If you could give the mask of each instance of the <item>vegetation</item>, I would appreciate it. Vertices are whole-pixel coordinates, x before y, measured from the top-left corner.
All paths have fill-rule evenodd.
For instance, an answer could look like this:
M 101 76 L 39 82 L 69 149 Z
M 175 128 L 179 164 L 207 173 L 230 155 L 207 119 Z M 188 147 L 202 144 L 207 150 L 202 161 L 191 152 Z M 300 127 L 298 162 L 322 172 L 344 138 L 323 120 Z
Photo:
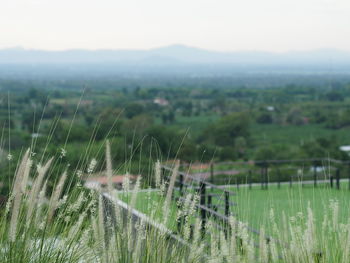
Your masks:
M 160 176 L 159 163 L 179 159 L 184 163 L 203 163 L 223 161 L 239 161 L 328 157 L 346 161 L 349 157 L 338 146 L 349 144 L 349 113 L 350 87 L 348 82 L 332 83 L 333 88 L 321 83 L 308 83 L 264 88 L 237 86 L 223 80 L 215 86 L 209 80 L 200 82 L 163 81 L 147 82 L 143 85 L 112 80 L 89 81 L 86 89 L 80 90 L 82 82 L 73 79 L 61 81 L 51 80 L 12 81 L 0 79 L 0 123 L 1 127 L 0 154 L 0 195 L 5 204 L 0 211 L 0 262 L 247 262 L 349 262 L 350 227 L 348 219 L 347 191 L 335 191 L 325 187 L 299 187 L 264 190 L 241 188 L 233 199 L 238 205 L 230 210 L 237 216 L 230 216 L 229 225 L 223 229 L 212 219 L 202 222 L 195 207 L 200 197 L 196 192 L 188 192 L 183 202 L 176 203 L 169 198 L 177 191 L 172 182 L 166 183 Z M 105 171 L 108 176 L 130 174 L 141 175 L 134 185 L 130 185 L 126 175 L 122 191 L 114 191 L 110 185 L 105 193 L 82 187 L 82 176 L 88 176 L 95 171 Z M 134 220 L 133 209 L 145 214 L 148 219 Z M 255 226 L 262 233 L 258 236 L 249 232 L 247 226 Z M 128 208 L 123 210 L 119 202 L 126 204 Z M 155 170 L 152 164 L 160 160 Z M 178 175 L 174 171 L 173 180 Z M 174 233 L 177 241 L 171 238 Z M 30 150 L 24 150 L 30 144 Z
M 40 153 L 48 145 L 47 152 L 52 156 L 58 151 L 49 145 L 55 144 L 62 148 L 67 148 L 75 144 L 88 145 L 90 141 L 99 142 L 107 138 L 115 138 L 124 148 L 116 161 L 123 162 L 133 153 L 137 154 L 141 153 L 145 159 L 149 157 L 149 149 L 157 144 L 159 152 L 165 159 L 179 158 L 187 162 L 204 161 L 216 161 L 264 158 L 282 158 L 309 157 L 318 154 L 341 158 L 348 158 L 338 150 L 340 145 L 348 144 L 349 136 L 348 103 L 350 99 L 350 85 L 346 82 L 333 82 L 332 87 L 321 83 L 313 84 L 287 85 L 271 88 L 244 87 L 222 82 L 216 89 L 209 79 L 206 85 L 168 81 L 150 83 L 147 79 L 142 86 L 130 82 L 91 80 L 87 82 L 88 89 L 80 90 L 81 83 L 74 79 L 62 81 L 49 80 L 45 82 L 37 80 L 26 81 L 0 80 L 0 125 L 2 131 L 1 144 L 6 156 L 9 151 L 15 156 L 17 151 L 35 140 L 33 152 Z M 270 152 L 276 152 L 275 156 L 263 156 L 258 152 L 267 147 Z M 79 156 L 70 156 L 71 164 L 76 166 Z M 320 144 L 320 140 L 330 142 Z
M 65 171 L 56 183 L 49 198 L 47 198 L 47 179 L 50 174 L 50 168 L 57 160 L 51 159 L 34 170 L 35 158 L 30 158 L 30 150 L 26 150 L 18 166 L 10 197 L 0 218 L 1 222 L 0 257 L 2 262 L 156 262 L 301 262 L 349 262 L 350 226 L 339 213 L 340 203 L 335 199 L 326 200 L 329 196 L 324 195 L 328 190 L 324 188 L 320 189 L 325 200 L 316 200 L 325 205 L 322 224 L 314 213 L 313 207 L 308 203 L 305 211 L 300 211 L 289 219 L 287 214 L 283 213 L 280 228 L 274 206 L 270 207 L 268 224 L 261 225 L 259 237 L 254 236 L 238 218 L 231 215 L 227 232 L 216 227 L 217 223 L 211 220 L 207 221 L 205 229 L 200 226 L 204 223 L 196 217 L 195 204 L 198 200 L 195 194 L 188 193 L 180 209 L 173 209 L 169 198 L 174 190 L 172 183 L 177 176 L 178 165 L 174 170 L 168 187 L 160 176 L 159 164 L 156 165 L 153 176 L 160 192 L 147 191 L 146 195 L 157 194 L 158 198 L 144 198 L 143 202 L 149 207 L 148 216 L 135 221 L 132 214 L 140 192 L 140 176 L 131 190 L 128 177 L 125 177 L 122 192 L 116 192 L 109 183 L 108 188 L 109 198 L 111 207 L 105 204 L 104 197 L 101 192 L 82 188 L 80 184 L 74 184 L 69 178 L 70 170 Z M 183 226 L 178 232 L 180 239 L 174 242 L 169 239 L 170 231 L 163 227 L 168 224 L 172 218 L 185 218 Z M 106 173 L 109 178 L 113 174 L 110 148 L 107 141 L 106 158 Z M 127 198 L 128 206 L 123 208 L 117 204 L 120 194 Z M 88 165 L 89 174 L 95 170 L 96 161 Z M 268 241 L 265 237 L 266 229 L 271 229 L 271 236 Z M 33 178 L 33 184 L 29 188 L 28 183 Z M 309 201 L 300 197 L 299 202 Z M 195 222 L 192 234 L 191 223 Z M 156 224 L 149 225 L 153 219 Z M 175 211 L 177 216 L 170 214 Z M 249 216 L 255 214 L 249 212 Z

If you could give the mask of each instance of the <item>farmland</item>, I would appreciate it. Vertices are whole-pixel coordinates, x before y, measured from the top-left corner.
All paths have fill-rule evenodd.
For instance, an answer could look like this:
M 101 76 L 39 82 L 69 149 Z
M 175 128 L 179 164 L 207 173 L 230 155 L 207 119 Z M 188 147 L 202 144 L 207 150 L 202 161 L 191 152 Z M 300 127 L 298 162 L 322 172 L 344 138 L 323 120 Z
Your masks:
M 305 255 L 314 257 L 315 251 L 322 251 L 324 258 L 333 260 L 339 256 L 345 263 L 347 258 L 340 245 L 347 227 L 350 208 L 347 201 L 350 193 L 348 189 L 348 154 L 340 150 L 340 146 L 350 144 L 349 102 L 350 98 L 349 82 L 338 83 L 335 89 L 326 85 L 312 86 L 284 85 L 264 88 L 231 86 L 223 83 L 221 89 L 214 86 L 187 86 L 172 80 L 157 88 L 139 85 L 127 88 L 118 82 L 90 81 L 90 87 L 80 91 L 78 83 L 53 81 L 27 83 L 13 81 L 9 83 L 0 79 L 1 87 L 0 119 L 2 127 L 0 164 L 1 176 L 1 197 L 8 202 L 18 165 L 26 148 L 31 147 L 27 157 L 32 158 L 38 170 L 52 156 L 56 162 L 50 168 L 41 201 L 60 213 L 45 197 L 54 194 L 62 174 L 69 170 L 69 182 L 60 191 L 60 203 L 70 196 L 79 199 L 81 187 L 92 171 L 89 164 L 94 159 L 94 170 L 103 175 L 113 162 L 113 168 L 108 174 L 117 176 L 129 174 L 143 179 L 136 184 L 116 193 L 105 189 L 101 192 L 90 191 L 87 199 L 94 198 L 102 214 L 96 216 L 95 207 L 84 213 L 95 216 L 83 218 L 80 232 L 89 231 L 96 236 L 84 245 L 97 251 L 96 258 L 115 256 L 113 251 L 99 247 L 99 240 L 106 230 L 96 230 L 94 224 L 107 222 L 105 228 L 111 229 L 110 210 L 104 222 L 101 195 L 106 192 L 130 205 L 128 212 L 135 210 L 144 214 L 168 229 L 200 254 L 201 249 L 212 249 L 207 258 L 216 258 L 215 249 L 221 250 L 226 242 L 242 242 L 242 248 L 234 248 L 232 252 L 244 262 L 251 262 L 253 252 L 260 255 L 264 250 L 255 248 L 254 242 L 260 243 L 258 247 L 273 249 L 274 244 L 285 257 L 285 262 L 305 262 Z M 185 181 L 188 185 L 182 189 L 179 184 L 180 176 L 172 187 L 167 178 L 160 184 L 155 175 L 155 162 L 164 165 L 181 164 L 179 172 L 189 172 L 195 176 L 202 176 L 202 181 Z M 314 247 L 306 253 L 298 254 L 297 260 L 292 255 L 305 249 L 300 241 L 295 247 L 285 247 L 272 243 L 265 236 L 290 244 L 288 240 L 312 238 Z M 71 218 L 71 207 L 54 223 L 63 230 L 63 237 L 57 229 L 51 229 L 62 241 L 72 230 L 69 224 L 65 230 L 62 218 Z M 138 253 L 129 241 L 127 249 L 122 243 L 118 243 L 115 251 L 130 250 L 130 254 L 120 254 L 127 257 Z M 126 226 L 112 227 L 117 240 L 133 232 L 128 228 L 123 232 L 115 231 Z M 168 256 L 168 237 L 162 236 L 158 241 L 165 245 L 161 246 L 164 259 Z M 329 187 L 330 177 L 336 180 L 338 175 L 341 180 L 341 190 Z M 28 175 L 28 186 L 26 190 L 30 192 L 36 176 L 34 171 Z M 301 185 L 298 180 L 313 180 L 314 176 L 318 176 L 317 188 L 312 183 Z M 23 215 L 27 214 L 28 192 L 22 197 L 25 202 L 21 207 Z M 37 222 L 33 222 L 33 234 L 36 238 L 42 230 Z M 5 247 L 9 246 L 8 233 L 4 227 L 2 241 Z M 341 227 L 344 231 L 327 239 L 327 231 L 333 231 Z M 152 230 L 149 234 L 148 246 L 155 241 L 150 238 L 159 236 Z M 25 220 L 20 217 L 20 233 L 24 233 Z M 260 183 L 269 183 L 268 189 L 261 189 Z M 12 94 L 10 89 L 13 85 L 17 87 L 17 92 Z M 106 155 L 107 140 L 112 151 Z M 50 225 L 51 221 L 43 217 L 42 221 Z M 245 232 L 252 227 L 260 234 L 251 231 Z M 224 251 L 220 254 L 223 258 L 227 256 Z M 139 235 L 149 230 L 145 227 Z M 75 239 L 80 240 L 81 236 L 76 234 Z M 186 255 L 187 249 L 179 251 Z M 338 160 L 330 166 L 332 159 Z M 212 186 L 210 182 L 223 187 Z M 281 182 L 280 189 L 276 182 Z M 9 224 L 4 216 L 3 221 Z M 215 176 L 211 177 L 212 169 Z

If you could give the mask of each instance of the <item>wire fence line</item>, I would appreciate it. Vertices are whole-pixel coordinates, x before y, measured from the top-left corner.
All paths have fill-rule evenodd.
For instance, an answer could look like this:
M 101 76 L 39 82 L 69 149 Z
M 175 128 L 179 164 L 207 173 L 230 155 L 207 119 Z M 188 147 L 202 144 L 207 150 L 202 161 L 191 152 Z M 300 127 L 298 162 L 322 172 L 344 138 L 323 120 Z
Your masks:
M 236 194 L 236 193 L 207 181 L 200 178 L 194 177 L 189 174 L 182 172 L 178 172 L 178 179 L 176 179 L 177 189 L 178 195 L 174 194 L 171 196 L 175 202 L 181 201 L 185 201 L 185 194 L 189 192 L 193 194 L 194 190 L 200 197 L 200 202 L 195 204 L 200 216 L 202 224 L 202 233 L 205 233 L 205 227 L 208 219 L 214 219 L 217 227 L 227 233 L 229 230 L 229 220 L 230 216 L 237 216 L 230 211 L 230 208 L 236 204 L 230 200 L 230 197 Z M 173 171 L 172 167 L 161 165 L 162 177 L 168 180 Z M 250 232 L 259 236 L 261 232 L 258 230 L 249 226 L 245 226 Z M 264 237 L 268 242 L 272 239 L 270 236 L 265 235 Z M 180 219 L 178 228 L 181 229 L 181 221 Z M 188 179 L 185 183 L 185 177 Z M 275 242 L 279 242 L 277 239 Z
M 311 180 L 316 188 L 319 183 L 324 183 L 328 181 L 330 186 L 340 189 L 340 181 L 349 180 L 348 188 L 350 191 L 350 161 L 346 160 L 338 160 L 330 158 L 310 158 L 308 159 L 276 160 L 258 160 L 242 162 L 224 162 L 216 163 L 212 162 L 207 164 L 192 164 L 182 163 L 181 168 L 187 171 L 186 174 L 191 176 L 211 183 L 217 185 L 236 185 L 237 187 L 247 185 L 250 187 L 260 184 L 262 189 L 268 189 L 269 184 L 277 183 L 278 186 L 287 182 L 292 186 L 296 182 L 310 184 Z

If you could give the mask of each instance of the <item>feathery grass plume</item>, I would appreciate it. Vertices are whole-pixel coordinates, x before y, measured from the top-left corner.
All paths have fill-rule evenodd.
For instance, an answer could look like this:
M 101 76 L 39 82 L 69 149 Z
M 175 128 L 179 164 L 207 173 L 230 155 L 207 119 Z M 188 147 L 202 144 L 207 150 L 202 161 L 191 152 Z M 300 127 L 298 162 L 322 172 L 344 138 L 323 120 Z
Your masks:
M 97 164 L 97 160 L 94 158 L 92 158 L 89 165 L 87 169 L 87 173 L 89 174 L 93 173 Z
M 155 184 L 156 188 L 160 188 L 161 184 L 161 165 L 159 160 L 157 160 L 155 164 Z
M 189 241 L 191 236 L 191 223 L 188 216 L 186 216 L 185 219 L 185 223 L 183 227 L 183 238 L 185 241 Z
M 84 210 L 83 213 L 81 213 L 78 219 L 78 220 L 71 228 L 68 235 L 68 238 L 72 240 L 78 235 L 82 225 L 83 224 L 86 217 L 87 216 L 88 208 Z
M 112 162 L 110 146 L 109 140 L 107 140 L 106 143 L 106 168 L 107 184 L 107 188 L 109 193 L 112 193 L 113 189 L 112 179 L 113 173 L 112 166 Z
M 178 174 L 180 163 L 178 159 L 175 164 L 175 166 L 172 171 L 172 174 L 170 180 L 166 197 L 164 202 L 163 213 L 164 221 L 166 225 L 167 222 L 169 213 L 169 209 L 172 196 L 174 187 L 175 186 L 176 178 Z
M 26 190 L 28 182 L 30 172 L 32 164 L 33 163 L 31 159 L 29 158 L 25 167 L 24 174 L 23 174 L 21 190 L 24 195 L 26 192 Z
M 264 263 L 268 263 L 268 246 L 265 237 L 265 231 L 263 227 L 262 226 L 260 230 L 259 241 L 259 262 Z
M 140 188 L 141 180 L 141 176 L 138 176 L 135 183 L 131 196 L 130 206 L 129 204 L 130 209 L 134 208 L 136 204 L 137 198 Z
M 228 244 L 224 234 L 223 231 L 220 231 L 220 246 L 222 257 L 222 262 L 230 262 L 230 253 Z
M 54 158 L 50 158 L 43 167 L 39 166 L 38 165 L 37 170 L 38 174 L 34 182 L 28 198 L 28 207 L 26 219 L 27 223 L 27 226 L 29 226 L 30 221 L 32 217 L 32 215 L 34 208 L 38 201 L 37 198 L 39 194 L 40 188 L 41 190 L 41 185 L 45 175 L 47 172 Z
M 179 209 L 177 211 L 177 220 L 181 219 L 184 216 L 186 216 L 189 210 L 190 202 L 191 204 L 192 195 L 193 194 L 190 193 L 186 194 L 185 200 L 181 200 L 181 199 L 177 201 L 177 206 Z
M 201 236 L 202 222 L 200 218 L 196 218 L 195 221 L 194 227 L 193 236 L 192 246 L 193 250 L 198 247 L 201 240 Z
M 191 231 L 191 218 L 193 218 L 194 213 L 195 215 L 196 210 L 195 208 L 198 203 L 198 195 L 196 194 L 192 196 L 190 193 L 186 198 L 183 210 L 183 215 L 185 223 L 183 229 L 183 237 L 185 241 L 188 241 L 190 239 Z
M 290 236 L 289 241 L 289 248 L 284 256 L 286 261 L 287 259 L 290 263 L 293 258 L 296 262 L 300 262 L 301 260 L 302 255 L 302 251 L 300 247 L 301 237 L 301 231 L 296 222 L 296 218 L 291 216 L 289 226 L 289 232 Z
M 308 203 L 307 214 L 308 214 L 307 217 L 306 227 L 303 238 L 304 239 L 305 249 L 309 261 L 312 262 L 314 257 L 314 253 L 316 252 L 316 240 L 314 223 L 314 219 L 312 210 L 310 206 L 310 202 Z
M 276 240 L 270 240 L 269 247 L 271 257 L 271 261 L 274 262 L 278 262 L 279 260 L 278 250 L 277 245 L 275 241 Z
M 253 238 L 250 238 L 248 243 L 247 250 L 247 258 L 246 256 L 247 262 L 254 262 L 256 259 L 256 250 L 254 246 L 254 242 Z
M 103 199 L 101 194 L 99 195 L 98 210 L 98 242 L 100 242 L 102 246 L 103 255 L 102 256 L 102 262 L 108 262 L 108 257 L 106 249 L 105 238 L 105 229 L 104 214 Z
M 90 219 L 93 232 L 94 241 L 97 243 L 99 243 L 100 236 L 99 235 L 98 225 L 97 220 L 95 215 L 91 215 L 91 219 Z
M 237 237 L 240 238 L 241 244 L 240 251 L 241 249 L 242 258 L 244 257 L 245 260 L 249 260 L 251 251 L 251 247 L 249 235 L 248 230 L 246 224 L 242 223 L 243 222 L 238 222 L 237 225 Z
M 86 201 L 85 193 L 82 191 L 79 195 L 75 202 L 69 205 L 67 209 L 68 214 L 69 213 L 74 212 L 72 213 L 77 212 L 78 212 L 84 202 L 85 201 Z
M 19 166 L 16 173 L 15 180 L 13 187 L 12 193 L 13 199 L 13 203 L 11 219 L 10 224 L 9 235 L 10 241 L 14 242 L 16 240 L 17 224 L 22 198 L 23 193 L 22 182 L 23 178 L 26 177 L 25 173 L 29 172 L 30 167 L 28 167 L 31 163 L 29 160 L 29 155 L 30 149 L 28 149 L 25 153 Z
M 117 231 L 117 229 L 122 228 L 123 224 L 124 224 L 124 220 L 123 218 L 121 209 L 122 209 L 119 205 L 114 202 L 113 203 L 113 210 L 115 218 L 116 223 L 115 227 L 115 231 Z
M 67 171 L 64 171 L 57 185 L 56 186 L 54 191 L 51 197 L 48 212 L 48 221 L 51 222 L 55 211 L 58 205 L 60 196 L 62 192 L 66 178 L 67 178 Z
M 23 156 L 21 161 L 16 171 L 15 178 L 13 185 L 12 191 L 12 195 L 16 195 L 17 193 L 21 191 L 22 187 L 22 183 L 24 174 L 24 170 L 26 169 L 27 163 L 29 159 L 29 154 L 30 150 L 29 147 Z
M 135 227 L 136 229 L 137 235 L 135 247 L 133 250 L 132 255 L 133 262 L 137 263 L 140 262 L 140 259 L 142 255 L 142 243 L 146 238 L 146 234 L 144 222 L 142 219 L 141 221 L 137 223 Z
M 43 206 L 45 202 L 45 197 L 47 188 L 47 184 L 48 180 L 46 180 L 43 185 L 42 189 L 41 190 L 39 193 L 37 204 L 37 206 L 35 218 L 35 225 L 38 226 L 39 226 L 39 221 L 42 217 L 42 214 Z M 26 224 L 27 228 L 30 224 L 30 217 L 28 220 L 28 214 L 27 212 L 27 217 Z M 34 204 L 32 207 L 33 210 L 34 206 Z
M 230 252 L 229 254 L 230 258 L 229 262 L 239 262 L 239 259 L 237 253 L 237 233 L 236 228 L 237 224 L 236 219 L 232 216 L 230 216 L 228 222 L 229 220 L 229 226 L 231 231 L 231 235 L 229 236 L 230 246 Z
M 129 192 L 130 190 L 130 176 L 129 172 L 127 172 L 124 177 L 123 179 L 122 186 L 122 190 L 125 192 Z
M 207 232 L 210 233 L 210 253 L 209 262 L 212 263 L 221 263 L 220 254 L 219 246 L 220 246 L 219 242 L 219 238 L 215 231 L 212 221 L 208 221 L 207 225 L 206 226 Z

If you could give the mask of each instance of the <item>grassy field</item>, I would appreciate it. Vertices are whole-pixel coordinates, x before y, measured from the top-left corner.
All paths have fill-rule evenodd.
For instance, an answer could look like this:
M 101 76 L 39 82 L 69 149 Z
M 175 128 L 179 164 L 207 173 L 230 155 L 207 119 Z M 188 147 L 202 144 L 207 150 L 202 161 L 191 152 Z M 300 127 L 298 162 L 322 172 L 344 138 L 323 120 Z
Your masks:
M 218 120 L 221 117 L 216 114 L 212 113 L 208 113 L 210 114 L 204 114 L 197 116 L 183 116 L 179 114 L 177 114 L 175 118 L 175 122 L 171 124 L 167 124 L 167 127 L 173 128 L 174 130 L 178 130 L 187 131 L 191 136 L 196 137 L 200 135 L 203 131 L 205 129 L 211 124 Z M 155 119 L 155 123 L 158 124 L 162 124 L 161 118 L 160 117 Z
M 137 193 L 135 201 L 134 208 L 139 211 L 149 216 L 153 219 L 159 223 L 165 223 L 167 227 L 173 231 L 177 231 L 177 225 L 176 220 L 177 210 L 178 210 L 175 202 L 170 202 L 169 213 L 169 220 L 166 222 L 164 222 L 163 211 L 165 199 L 160 193 L 159 191 L 141 191 Z M 116 196 L 126 203 L 130 204 L 133 197 L 133 192 L 129 193 L 121 193 Z
M 284 143 L 292 145 L 299 145 L 304 142 L 317 138 L 322 137 L 336 136 L 345 141 L 350 141 L 350 137 L 349 128 L 336 129 L 338 130 L 326 128 L 324 124 L 312 124 L 296 126 L 296 125 L 263 124 L 252 123 L 250 129 L 251 137 L 256 145 L 264 145 Z M 175 129 L 189 130 L 192 135 L 196 136 L 204 129 L 208 127 L 208 125 L 213 124 L 220 117 L 216 114 L 204 114 L 206 115 L 192 116 L 186 116 L 176 115 L 175 123 L 167 125 Z M 156 119 L 156 123 L 161 124 L 160 118 Z
M 302 185 L 294 184 L 291 189 L 288 184 L 282 185 L 278 190 L 277 185 L 271 185 L 268 190 L 263 190 L 258 186 L 253 186 L 251 190 L 247 187 L 241 187 L 238 191 L 236 188 L 228 189 L 237 194 L 235 196 L 231 196 L 230 201 L 236 202 L 236 206 L 231 206 L 229 211 L 236 215 L 238 220 L 248 223 L 248 225 L 258 230 L 262 226 L 266 227 L 267 234 L 272 229 L 270 214 L 272 209 L 275 216 L 277 226 L 282 228 L 284 215 L 288 222 L 293 217 L 301 219 L 305 218 L 307 214 L 307 208 L 309 204 L 314 213 L 316 227 L 321 229 L 326 211 L 329 212 L 329 208 L 332 203 L 337 202 L 339 207 L 339 212 L 338 219 L 340 223 L 347 223 L 350 213 L 350 206 L 348 201 L 350 197 L 350 192 L 347 187 L 349 183 L 343 183 L 340 190 L 332 189 L 326 184 L 319 184 L 316 188 L 312 185 Z M 162 209 L 164 201 L 164 197 L 160 196 L 159 191 L 151 191 L 149 192 L 139 192 L 137 196 L 135 208 L 140 211 L 146 214 L 153 214 L 154 218 L 161 220 L 162 216 Z M 171 208 L 171 219 L 168 223 L 169 228 L 176 231 L 176 213 L 177 209 L 176 204 L 172 201 Z M 123 201 L 130 202 L 132 196 L 128 195 L 120 195 Z M 214 198 L 213 204 L 220 202 Z M 224 213 L 223 208 L 219 212 Z
M 283 227 L 283 213 L 287 219 L 300 215 L 306 216 L 307 212 L 307 208 L 309 204 L 314 213 L 316 227 L 321 227 L 325 215 L 325 211 L 329 211 L 329 207 L 333 201 L 337 201 L 339 206 L 339 222 L 343 223 L 347 223 L 350 213 L 350 208 L 349 204 L 350 192 L 347 188 L 347 182 L 341 185 L 342 190 L 338 190 L 328 187 L 328 184 L 320 185 L 316 188 L 312 185 L 294 185 L 291 189 L 288 184 L 282 185 L 279 190 L 276 185 L 271 185 L 268 190 L 262 190 L 259 186 L 254 187 L 250 190 L 246 187 L 241 187 L 238 191 L 235 189 L 230 189 L 236 192 L 234 199 L 237 205 L 233 210 L 241 221 L 247 222 L 253 227 L 258 228 L 262 225 L 267 226 L 271 226 L 270 212 L 273 208 L 276 222 L 279 227 Z
M 256 145 L 262 146 L 267 145 L 283 143 L 287 143 L 290 145 L 300 145 L 305 142 L 321 137 L 337 136 L 342 141 L 346 142 L 350 141 L 350 135 L 349 130 L 350 129 L 346 128 L 335 130 L 325 128 L 323 124 L 311 124 L 298 126 L 290 125 L 264 124 L 253 124 L 251 127 L 251 133 L 252 139 Z

